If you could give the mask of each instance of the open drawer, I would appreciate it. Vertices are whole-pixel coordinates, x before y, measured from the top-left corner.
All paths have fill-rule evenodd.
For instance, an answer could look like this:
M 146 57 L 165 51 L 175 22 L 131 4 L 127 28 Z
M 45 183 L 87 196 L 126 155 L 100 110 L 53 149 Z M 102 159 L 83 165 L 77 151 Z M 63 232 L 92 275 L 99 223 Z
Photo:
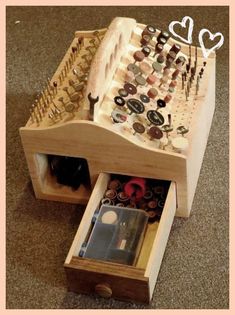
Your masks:
M 91 294 L 95 293 L 103 297 L 111 297 L 123 300 L 132 301 L 136 301 L 144 303 L 149 303 L 152 297 L 158 274 L 174 217 L 176 209 L 176 188 L 174 182 L 169 182 L 168 189 L 163 210 L 159 221 L 147 225 L 139 255 L 135 265 L 120 264 L 115 262 L 83 257 L 79 256 L 82 246 L 87 239 L 91 226 L 92 219 L 95 213 L 100 206 L 100 203 L 103 198 L 110 179 L 110 174 L 101 173 L 98 178 L 88 203 L 81 222 L 69 252 L 64 265 L 67 277 L 69 290 L 73 292 Z

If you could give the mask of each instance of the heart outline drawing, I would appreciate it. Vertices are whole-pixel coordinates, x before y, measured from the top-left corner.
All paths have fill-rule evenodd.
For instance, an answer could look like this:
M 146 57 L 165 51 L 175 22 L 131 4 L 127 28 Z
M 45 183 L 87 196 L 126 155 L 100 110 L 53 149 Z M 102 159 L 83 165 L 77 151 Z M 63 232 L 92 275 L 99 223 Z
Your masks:
M 222 33 L 218 32 L 214 34 L 209 31 L 210 30 L 203 28 L 205 29 L 201 29 L 198 36 L 199 41 L 202 51 L 204 58 L 208 58 L 208 57 L 214 50 L 218 49 L 223 45 L 224 41 L 224 37 Z M 205 33 L 209 33 L 209 39 L 213 41 L 216 37 L 220 36 L 221 37 L 219 42 L 211 48 L 210 49 L 206 49 L 203 41 L 203 36 Z
M 192 35 L 193 31 L 194 23 L 193 19 L 189 16 L 185 16 L 182 20 L 181 22 L 177 21 L 173 21 L 169 24 L 168 28 L 169 30 L 173 35 L 174 36 L 179 38 L 184 42 L 188 44 L 191 44 L 192 42 Z M 175 34 L 174 27 L 176 24 L 180 24 L 182 26 L 180 27 L 186 28 L 186 23 L 189 19 L 188 36 L 187 40 L 176 33 Z

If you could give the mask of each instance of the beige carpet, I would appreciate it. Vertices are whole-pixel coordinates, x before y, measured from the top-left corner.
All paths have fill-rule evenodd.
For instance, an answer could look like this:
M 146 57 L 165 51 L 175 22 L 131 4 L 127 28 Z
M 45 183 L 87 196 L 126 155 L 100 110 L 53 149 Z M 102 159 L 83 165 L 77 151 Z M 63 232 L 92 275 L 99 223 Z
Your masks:
M 228 27 L 228 8 L 223 7 L 87 7 L 7 7 L 7 14 L 7 178 L 7 206 L 6 210 L 7 244 L 7 294 L 6 305 L 8 309 L 49 308 L 121 309 L 140 308 L 167 309 L 204 309 L 208 308 L 224 309 L 229 307 L 229 264 L 228 161 L 228 81 L 229 75 L 228 52 L 229 48 Z M 67 292 L 66 281 L 63 264 L 82 216 L 83 212 L 81 207 L 75 205 L 44 201 L 35 199 L 24 155 L 20 141 L 18 129 L 26 123 L 29 113 L 29 108 L 47 78 L 52 75 L 71 42 L 75 31 L 93 29 L 106 27 L 115 16 L 133 17 L 139 22 L 156 25 L 157 29 L 166 29 L 171 20 L 181 20 L 187 14 L 195 20 L 193 39 L 197 44 L 197 34 L 201 28 L 207 28 L 214 32 L 221 31 L 225 37 L 225 44 L 217 53 L 216 92 L 216 109 L 193 205 L 191 217 L 187 220 L 175 218 L 155 289 L 152 303 L 148 306 L 122 302 L 113 299 L 107 300 L 85 295 L 78 295 Z M 18 19 L 20 24 L 14 24 Z

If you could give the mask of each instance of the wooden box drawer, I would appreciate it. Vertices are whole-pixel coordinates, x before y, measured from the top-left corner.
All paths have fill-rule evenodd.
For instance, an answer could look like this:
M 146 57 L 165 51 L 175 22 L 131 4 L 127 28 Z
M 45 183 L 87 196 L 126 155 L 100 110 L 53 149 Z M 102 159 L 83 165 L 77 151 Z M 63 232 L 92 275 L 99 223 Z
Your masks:
M 79 252 L 84 241 L 89 231 L 92 218 L 100 203 L 107 188 L 108 183 L 110 179 L 110 175 L 106 173 L 101 173 L 98 178 L 88 203 L 81 222 L 67 257 L 64 265 L 67 277 L 69 290 L 73 292 L 91 294 L 95 293 L 103 297 L 111 297 L 123 300 L 132 301 L 136 301 L 144 303 L 149 303 L 152 297 L 158 274 L 170 231 L 176 210 L 176 190 L 175 183 L 171 182 L 169 188 L 164 207 L 160 221 L 148 225 L 141 250 L 136 265 L 132 266 L 124 265 L 106 261 L 100 261 L 83 257 L 79 257 Z

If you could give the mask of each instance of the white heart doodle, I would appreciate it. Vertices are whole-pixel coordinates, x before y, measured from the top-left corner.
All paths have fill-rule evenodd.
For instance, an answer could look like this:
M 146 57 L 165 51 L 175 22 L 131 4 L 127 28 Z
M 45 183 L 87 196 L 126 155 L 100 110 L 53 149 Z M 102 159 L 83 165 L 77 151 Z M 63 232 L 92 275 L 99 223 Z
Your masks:
M 224 35 L 223 37 L 222 33 L 218 32 L 214 34 L 213 34 L 207 29 L 201 29 L 201 30 L 198 37 L 199 41 L 202 51 L 204 58 L 207 58 L 214 50 L 218 49 L 223 45 L 224 41 Z M 214 46 L 212 48 L 208 49 L 205 48 L 203 40 L 203 36 L 205 33 L 209 33 L 209 39 L 213 41 L 217 36 L 219 36 L 221 37 L 219 42 Z
M 169 30 L 174 36 L 179 38 L 184 42 L 188 44 L 191 44 L 192 42 L 192 35 L 194 24 L 194 22 L 192 18 L 188 16 L 185 16 L 182 20 L 182 22 L 176 21 L 172 21 L 169 25 Z M 180 24 L 183 28 L 186 28 L 186 22 L 189 21 L 188 33 L 188 37 L 187 40 L 184 38 L 175 33 L 174 28 L 174 27 L 176 24 Z

